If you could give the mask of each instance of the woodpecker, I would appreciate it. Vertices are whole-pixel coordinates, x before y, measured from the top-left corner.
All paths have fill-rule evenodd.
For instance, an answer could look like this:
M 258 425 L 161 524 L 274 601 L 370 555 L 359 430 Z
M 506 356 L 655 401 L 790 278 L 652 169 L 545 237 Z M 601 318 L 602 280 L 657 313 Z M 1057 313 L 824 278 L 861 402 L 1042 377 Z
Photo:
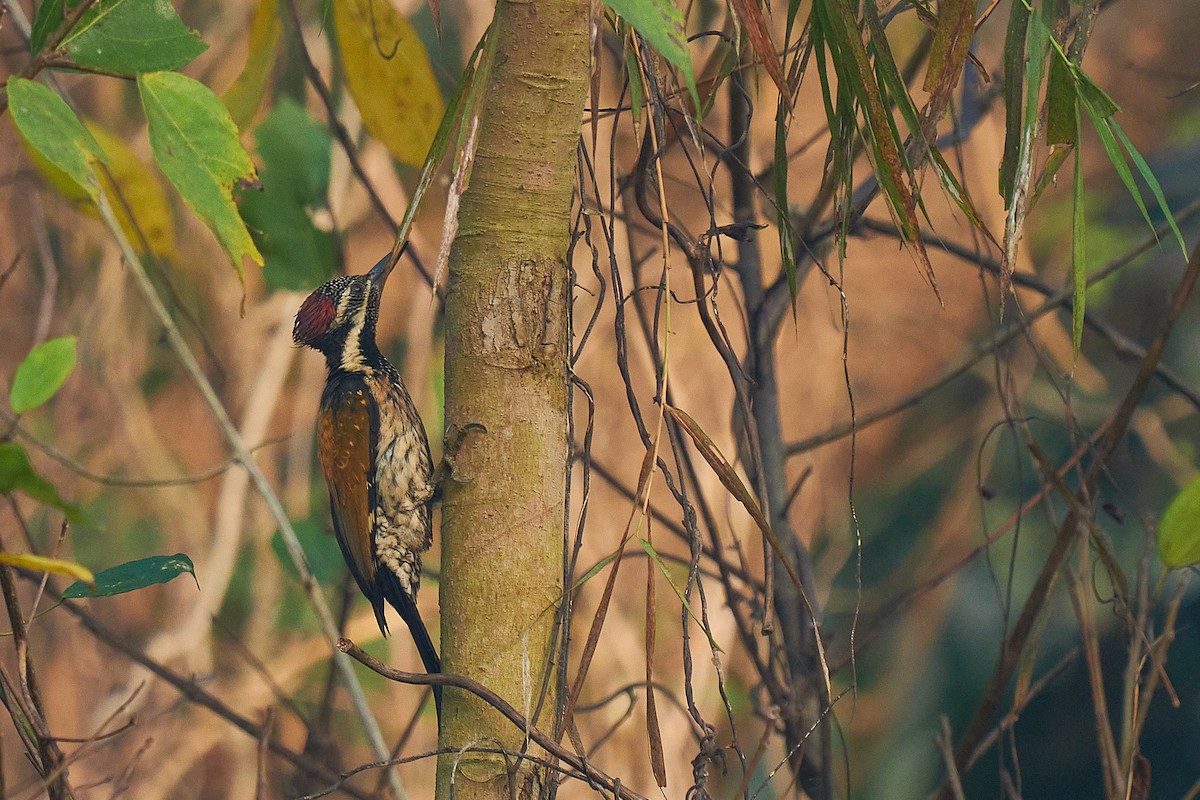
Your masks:
M 383 611 L 385 601 L 393 606 L 409 628 L 427 673 L 440 673 L 440 659 L 415 605 L 421 574 L 421 553 L 429 548 L 432 538 L 431 507 L 434 491 L 432 463 L 424 425 L 399 374 L 378 349 L 375 336 L 381 294 L 387 277 L 389 257 L 383 258 L 367 274 L 338 277 L 317 288 L 298 309 L 293 334 L 294 341 L 323 353 L 329 371 L 321 399 L 317 427 L 318 454 L 329 492 L 334 531 L 348 567 L 363 594 L 370 600 L 382 634 L 389 634 Z M 435 696 L 440 711 L 440 693 L 435 686 Z

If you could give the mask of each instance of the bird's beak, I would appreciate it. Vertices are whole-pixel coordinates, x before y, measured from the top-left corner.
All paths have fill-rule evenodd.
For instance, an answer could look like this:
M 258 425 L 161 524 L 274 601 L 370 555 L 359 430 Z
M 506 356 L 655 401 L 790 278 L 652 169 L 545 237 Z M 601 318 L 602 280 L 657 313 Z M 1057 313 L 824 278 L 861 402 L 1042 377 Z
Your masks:
M 377 262 L 377 263 L 367 274 L 373 284 L 381 291 L 391 271 L 388 264 L 391 260 L 391 254 L 390 252 Z

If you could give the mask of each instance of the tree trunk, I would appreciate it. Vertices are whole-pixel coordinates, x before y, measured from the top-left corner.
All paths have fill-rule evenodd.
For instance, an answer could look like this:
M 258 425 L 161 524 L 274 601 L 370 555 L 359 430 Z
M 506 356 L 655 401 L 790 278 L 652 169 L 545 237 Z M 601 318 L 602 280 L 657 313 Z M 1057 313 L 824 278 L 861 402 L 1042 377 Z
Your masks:
M 543 685 L 551 692 L 540 705 L 543 726 L 555 707 L 554 680 L 548 680 L 551 628 L 563 589 L 563 544 L 568 446 L 569 275 L 566 262 L 577 147 L 588 73 L 588 3 L 584 0 L 499 0 L 494 20 L 495 58 L 480 119 L 475 167 L 460 210 L 459 228 L 450 263 L 446 310 L 446 419 L 449 426 L 485 425 L 486 432 L 469 434 L 456 458 L 456 477 L 446 485 L 442 527 L 442 652 L 445 671 L 473 677 L 525 712 L 537 707 Z M 500 798 L 537 796 L 545 776 L 526 761 L 512 775 L 504 757 L 477 750 L 522 751 L 525 735 L 472 695 L 446 689 L 440 745 L 455 752 L 439 758 L 438 797 L 447 798 L 453 780 L 456 799 Z

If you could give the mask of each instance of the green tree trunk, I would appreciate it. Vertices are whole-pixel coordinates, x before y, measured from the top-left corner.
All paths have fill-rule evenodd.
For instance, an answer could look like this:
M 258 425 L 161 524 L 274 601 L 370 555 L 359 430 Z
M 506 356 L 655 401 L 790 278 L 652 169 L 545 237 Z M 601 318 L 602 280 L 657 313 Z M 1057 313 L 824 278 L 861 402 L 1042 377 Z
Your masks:
M 588 3 L 583 0 L 499 0 L 495 17 L 496 55 L 480 118 L 476 162 L 460 211 L 459 228 L 450 263 L 446 310 L 446 419 L 449 426 L 485 425 L 487 433 L 469 435 L 458 455 L 456 473 L 461 481 L 448 481 L 443 507 L 441 604 L 443 669 L 475 678 L 523 711 L 527 694 L 536 702 L 548 668 L 552 622 L 561 597 L 568 417 L 569 277 L 566 262 L 577 147 L 588 73 Z M 518 797 L 536 797 L 544 776 L 527 762 L 511 777 L 503 757 L 471 752 L 440 757 L 437 796 L 447 798 L 453 777 L 456 798 L 509 798 L 510 781 L 516 782 Z M 446 689 L 440 746 L 455 750 L 470 747 L 521 751 L 524 734 L 471 694 Z M 555 706 L 553 693 L 542 703 L 541 723 L 544 727 Z

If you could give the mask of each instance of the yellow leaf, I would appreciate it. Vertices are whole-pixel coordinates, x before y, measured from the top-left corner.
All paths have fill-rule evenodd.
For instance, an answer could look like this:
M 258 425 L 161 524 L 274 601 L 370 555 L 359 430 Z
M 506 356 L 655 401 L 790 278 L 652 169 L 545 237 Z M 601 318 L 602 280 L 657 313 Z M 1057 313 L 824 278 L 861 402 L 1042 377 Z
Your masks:
M 248 56 L 242 71 L 225 93 L 222 99 L 239 130 L 245 130 L 250 124 L 261 103 L 265 87 L 271 74 L 282 29 L 281 21 L 278 14 L 278 0 L 261 0 L 252 19 L 248 43 Z
M 77 562 L 28 554 L 20 554 L 0 553 L 0 563 L 11 566 L 38 572 L 48 572 L 65 575 L 81 582 L 93 583 L 95 579 L 91 571 Z
M 334 19 L 347 85 L 368 130 L 385 145 L 398 160 L 415 167 L 422 166 L 444 112 L 441 97 L 426 51 L 410 23 L 385 0 L 342 0 L 333 4 Z
M 152 255 L 168 259 L 175 255 L 175 238 L 170 205 L 163 187 L 155 175 L 118 136 L 95 122 L 86 119 L 84 125 L 109 157 L 108 172 L 97 170 L 106 194 L 115 199 L 114 182 L 139 223 L 135 229 L 124 203 L 114 202 L 114 212 L 126 236 L 142 254 L 146 254 L 146 243 Z M 27 148 L 32 161 L 49 182 L 84 213 L 97 218 L 99 214 L 85 189 L 31 148 Z

